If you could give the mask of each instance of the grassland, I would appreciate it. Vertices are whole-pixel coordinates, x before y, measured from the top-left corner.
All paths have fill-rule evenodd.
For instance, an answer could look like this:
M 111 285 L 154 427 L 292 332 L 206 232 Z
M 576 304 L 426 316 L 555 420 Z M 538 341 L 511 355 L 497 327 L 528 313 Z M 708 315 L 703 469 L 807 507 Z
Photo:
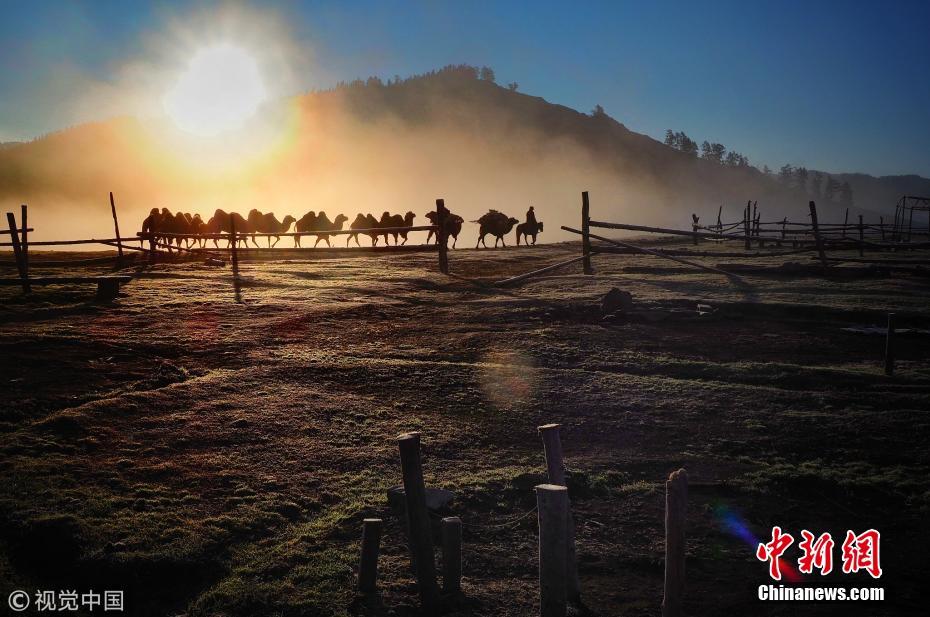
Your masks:
M 834 275 L 745 275 L 740 282 L 644 256 L 597 256 L 593 278 L 571 268 L 507 290 L 485 284 L 578 254 L 577 244 L 527 249 L 451 252 L 453 278 L 437 274 L 433 254 L 243 261 L 239 302 L 228 271 L 191 260 L 144 267 L 113 304 L 95 304 L 90 289 L 41 289 L 26 297 L 13 288 L 0 288 L 0 361 L 5 400 L 0 428 L 0 588 L 123 588 L 131 615 L 412 615 L 418 606 L 400 517 L 387 505 L 386 489 L 401 482 L 395 437 L 406 430 L 422 431 L 426 483 L 456 492 L 448 511 L 464 520 L 464 597 L 448 600 L 448 615 L 525 616 L 537 610 L 534 490 L 545 468 L 536 426 L 561 422 L 576 519 L 579 566 L 586 605 L 597 615 L 659 615 L 662 583 L 664 478 L 674 469 L 687 467 L 691 481 L 688 540 L 688 614 L 821 615 L 831 607 L 757 602 L 756 586 L 767 582 L 766 569 L 735 525 L 762 539 L 775 523 L 793 531 L 881 530 L 886 602 L 844 609 L 844 614 L 894 615 L 918 610 L 929 535 L 923 524 L 930 512 L 930 371 L 927 334 L 901 333 L 896 377 L 882 374 L 883 337 L 847 330 L 884 324 L 885 312 L 896 311 L 902 328 L 926 328 L 930 312 L 930 278 L 839 269 Z M 385 517 L 380 598 L 364 600 L 352 591 L 362 517 Z M 612 286 L 632 293 L 635 309 L 605 320 L 599 301 Z M 872 586 L 867 575 L 826 576 L 834 584 Z

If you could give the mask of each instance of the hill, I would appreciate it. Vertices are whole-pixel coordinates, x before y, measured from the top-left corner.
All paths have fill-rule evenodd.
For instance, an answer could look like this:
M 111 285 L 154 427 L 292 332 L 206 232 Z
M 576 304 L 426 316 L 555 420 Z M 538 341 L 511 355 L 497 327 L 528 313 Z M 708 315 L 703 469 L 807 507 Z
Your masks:
M 110 226 L 106 192 L 116 192 L 122 215 L 134 224 L 153 206 L 210 214 L 216 207 L 245 211 L 253 207 L 298 215 L 310 209 L 346 213 L 414 210 L 421 218 L 437 197 L 444 197 L 452 209 L 472 219 L 493 207 L 520 217 L 530 204 L 549 225 L 544 240 L 561 239 L 558 225 L 578 222 L 580 191 L 589 189 L 596 217 L 686 228 L 694 211 L 710 222 L 723 204 L 725 220 L 738 218 L 747 199 L 757 200 L 766 217 L 805 217 L 810 195 L 748 165 L 730 166 L 696 157 L 634 132 L 600 110 L 587 114 L 483 80 L 475 67 L 457 66 L 388 83 L 372 78 L 270 104 L 253 124 L 222 142 L 200 143 L 156 121 L 121 118 L 73 127 L 11 149 L 0 149 L 0 199 L 4 204 L 33 203 L 37 238 L 46 237 L 64 221 L 69 235 L 99 233 Z M 913 176 L 875 178 L 858 174 L 833 176 L 852 185 L 857 213 L 889 212 L 901 192 L 929 193 L 930 180 Z M 841 220 L 846 206 L 818 198 L 823 220 Z

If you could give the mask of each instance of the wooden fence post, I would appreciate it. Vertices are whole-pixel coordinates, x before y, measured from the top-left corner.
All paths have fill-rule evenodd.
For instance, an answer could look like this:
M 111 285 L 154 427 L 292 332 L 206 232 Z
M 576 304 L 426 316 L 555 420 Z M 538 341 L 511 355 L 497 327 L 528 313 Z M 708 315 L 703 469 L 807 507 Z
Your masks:
M 29 255 L 28 232 L 28 208 L 26 204 L 21 204 L 21 244 L 24 268 L 26 273 L 27 279 L 29 274 Z
M 717 224 L 718 232 L 722 231 L 722 222 L 721 218 L 723 205 L 720 205 L 718 209 L 717 222 Z
M 111 208 L 112 217 L 114 222 L 115 234 L 117 242 L 118 254 L 119 259 L 123 259 L 123 250 L 119 228 L 117 215 L 113 193 L 109 191 L 109 197 Z
M 744 238 L 745 250 L 751 250 L 750 223 L 750 209 L 751 201 L 748 201 L 745 209 L 744 210 L 743 226 L 744 228 Z
M 235 218 L 230 214 L 230 230 L 231 252 L 231 260 L 234 278 L 238 279 L 239 273 L 239 267 L 237 247 L 238 242 L 235 225 Z
M 538 431 L 543 441 L 549 484 L 568 487 L 566 478 L 560 434 L 560 424 L 548 424 L 538 427 Z M 574 522 L 569 497 L 567 496 L 568 507 L 567 514 L 567 539 L 566 558 L 567 562 L 566 579 L 566 591 L 568 600 L 576 603 L 580 602 L 580 581 L 577 568 Z
M 694 213 L 692 213 L 692 230 L 694 233 L 693 240 L 693 244 L 696 245 L 698 244 L 698 234 L 697 236 L 699 217 Z
M 437 612 L 439 604 L 439 591 L 436 579 L 435 560 L 429 515 L 426 507 L 425 490 L 420 457 L 420 437 L 418 433 L 407 433 L 398 438 L 409 531 L 409 541 L 415 564 L 418 587 L 422 608 L 427 615 L 433 615 Z
M 448 593 L 457 593 L 461 591 L 462 564 L 462 523 L 460 517 L 444 517 L 441 522 L 443 581 L 443 592 Z
M 885 239 L 885 229 L 883 221 L 883 216 L 880 216 L 880 220 L 879 224 L 881 236 L 881 239 L 884 243 Z
M 889 313 L 887 320 L 886 346 L 885 351 L 885 356 L 884 371 L 887 376 L 893 376 L 895 367 L 894 346 L 895 324 L 895 313 Z
M 864 253 L 864 248 L 863 250 L 864 242 L 864 236 L 863 215 L 859 214 L 858 217 L 859 221 L 858 225 L 859 245 L 859 256 L 862 257 Z
M 846 227 L 848 223 L 848 220 L 849 208 L 846 208 L 845 212 L 843 228 L 842 229 L 842 234 L 841 236 L 844 240 L 846 237 Z
M 682 604 L 685 580 L 685 538 L 684 533 L 686 520 L 687 500 L 687 473 L 683 468 L 670 474 L 666 486 L 666 499 L 665 528 L 666 534 L 664 596 L 662 606 L 662 617 L 680 617 L 682 613 Z
M 378 518 L 365 518 L 363 523 L 361 553 L 358 580 L 358 590 L 364 593 L 374 593 L 377 589 L 377 581 L 378 561 L 383 521 Z
M 590 225 L 589 200 L 589 194 L 585 190 L 582 194 L 582 229 L 583 267 L 583 271 L 585 275 L 593 275 L 593 270 L 591 264 L 591 246 L 589 234 Z
M 438 249 L 439 269 L 442 274 L 449 274 L 448 257 L 448 245 L 447 247 L 448 233 L 447 227 L 448 211 L 444 204 L 444 199 L 436 199 L 437 219 L 437 235 Z
M 156 231 L 158 216 L 153 216 L 151 222 L 149 230 L 149 252 L 150 264 L 154 264 L 156 260 L 157 245 L 156 244 Z
M 8 211 L 7 218 L 16 265 L 22 284 L 23 291 L 27 293 L 31 291 L 30 285 L 20 242 L 19 230 L 17 228 L 14 214 Z
M 819 230 L 816 208 L 816 205 L 814 201 L 809 201 L 809 207 L 815 241 L 819 257 L 821 262 L 824 267 L 827 267 L 827 263 L 822 240 Z
M 568 496 L 566 487 L 549 484 L 536 485 L 539 532 L 539 565 L 540 617 L 565 617 L 567 613 L 567 600 L 566 577 Z

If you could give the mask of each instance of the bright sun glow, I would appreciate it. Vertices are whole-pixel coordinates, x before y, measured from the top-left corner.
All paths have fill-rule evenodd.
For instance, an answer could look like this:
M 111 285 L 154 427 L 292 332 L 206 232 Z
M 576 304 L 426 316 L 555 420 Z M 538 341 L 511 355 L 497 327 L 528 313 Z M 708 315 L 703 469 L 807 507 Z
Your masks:
M 233 130 L 239 127 L 254 114 L 267 97 L 267 92 L 255 58 L 243 48 L 230 44 L 220 44 L 198 50 L 171 90 L 165 94 L 163 102 L 166 112 L 181 129 L 197 135 L 212 136 Z

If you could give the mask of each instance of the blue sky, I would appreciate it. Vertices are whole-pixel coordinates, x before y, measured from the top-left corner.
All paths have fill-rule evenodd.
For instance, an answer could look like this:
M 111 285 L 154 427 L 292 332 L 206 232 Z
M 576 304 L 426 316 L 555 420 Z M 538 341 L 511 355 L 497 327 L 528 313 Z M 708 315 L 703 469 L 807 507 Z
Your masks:
M 930 2 L 792 1 L 717 2 L 295 2 L 239 3 L 248 9 L 278 15 L 293 45 L 312 50 L 314 70 L 301 72 L 293 90 L 329 87 L 337 80 L 419 73 L 454 62 L 493 66 L 500 83 L 518 81 L 521 90 L 586 112 L 597 104 L 631 129 L 661 139 L 666 128 L 683 130 L 696 140 L 716 140 L 747 155 L 754 164 L 776 167 L 787 162 L 834 172 L 855 171 L 877 174 L 930 173 Z M 0 1 L 0 140 L 29 138 L 115 110 L 75 105 L 89 81 L 116 84 L 121 65 L 151 61 L 149 44 L 173 23 L 230 3 L 79 1 Z

